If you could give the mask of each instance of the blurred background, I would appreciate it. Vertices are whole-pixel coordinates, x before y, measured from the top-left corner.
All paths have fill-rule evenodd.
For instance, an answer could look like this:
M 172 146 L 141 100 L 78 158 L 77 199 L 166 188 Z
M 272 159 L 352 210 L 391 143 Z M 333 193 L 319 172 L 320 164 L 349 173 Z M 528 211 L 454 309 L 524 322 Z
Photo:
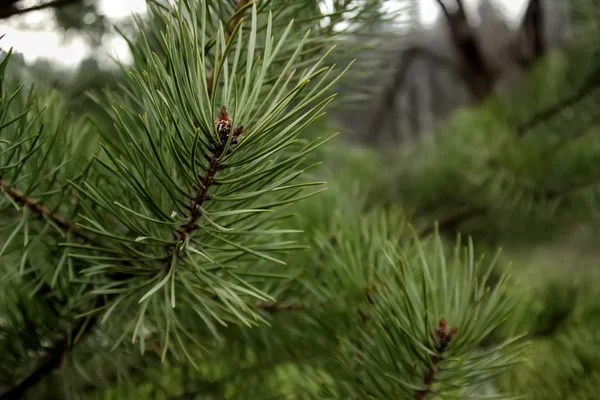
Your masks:
M 530 33 L 532 16 L 526 17 L 529 4 L 538 3 L 525 0 L 468 0 L 464 2 L 466 22 L 481 42 L 481 50 L 488 63 L 485 71 L 475 65 L 477 61 L 453 44 L 452 34 L 448 34 L 449 20 L 437 0 L 420 0 L 402 12 L 395 10 L 405 5 L 404 0 L 382 2 L 396 17 L 372 27 L 374 31 L 384 31 L 391 37 L 377 55 L 379 73 L 376 88 L 371 87 L 368 103 L 385 112 L 374 100 L 385 103 L 385 108 L 394 108 L 383 121 L 378 115 L 376 128 L 371 120 L 357 116 L 354 112 L 340 115 L 339 120 L 360 142 L 375 143 L 409 140 L 420 135 L 432 133 L 437 125 L 462 106 L 485 98 L 490 90 L 504 88 L 529 69 L 535 60 L 568 40 L 569 26 L 565 4 L 562 0 L 544 1 L 542 32 Z M 0 34 L 4 34 L 3 48 L 13 47 L 23 68 L 35 78 L 61 89 L 73 102 L 73 106 L 85 108 L 84 93 L 88 90 L 116 84 L 122 77 L 114 59 L 130 65 L 132 59 L 127 43 L 120 33 L 132 33 L 134 15 L 146 18 L 145 0 L 1 0 L 0 5 Z M 532 40 L 539 40 L 539 48 L 532 49 Z M 465 70 L 469 68 L 470 78 L 464 79 Z

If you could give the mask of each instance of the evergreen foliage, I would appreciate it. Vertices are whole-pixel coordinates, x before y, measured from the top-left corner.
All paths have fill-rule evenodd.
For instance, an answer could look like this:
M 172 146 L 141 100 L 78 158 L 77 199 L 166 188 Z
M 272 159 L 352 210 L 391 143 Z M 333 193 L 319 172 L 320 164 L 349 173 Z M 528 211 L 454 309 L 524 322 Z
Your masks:
M 332 1 L 327 9 L 318 1 L 183 0 L 172 6 L 150 1 L 148 20 L 137 19 L 137 35 L 128 38 L 135 61 L 121 90 L 92 96 L 101 112 L 83 116 L 69 111 L 68 102 L 57 90 L 21 84 L 5 56 L 0 65 L 0 310 L 0 399 L 245 398 L 341 399 L 594 398 L 600 378 L 595 257 L 584 241 L 595 233 L 597 199 L 599 31 L 593 20 L 596 8 L 576 14 L 583 39 L 544 60 L 515 92 L 490 98 L 483 106 L 459 112 L 435 137 L 389 155 L 348 146 L 335 134 L 335 122 L 323 116 L 335 102 L 335 88 L 365 75 L 350 68 L 357 37 L 383 18 L 382 0 Z M 537 250 L 542 246 L 567 249 L 564 261 Z M 563 239 L 578 232 L 575 245 Z M 590 261 L 572 256 L 586 251 Z M 595 2 L 582 0 L 576 11 Z

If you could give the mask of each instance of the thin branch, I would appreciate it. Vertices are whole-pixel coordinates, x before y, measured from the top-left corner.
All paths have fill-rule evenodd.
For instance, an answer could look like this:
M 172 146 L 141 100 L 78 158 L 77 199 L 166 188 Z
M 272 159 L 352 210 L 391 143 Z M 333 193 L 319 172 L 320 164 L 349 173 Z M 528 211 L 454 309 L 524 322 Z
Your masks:
M 0 189 L 13 199 L 14 201 L 31 210 L 37 215 L 42 218 L 48 219 L 61 228 L 66 231 L 71 231 L 78 236 L 86 240 L 91 241 L 91 239 L 87 234 L 82 231 L 80 227 L 71 221 L 66 219 L 57 212 L 52 212 L 49 207 L 42 202 L 36 200 L 32 197 L 28 196 L 18 189 L 10 184 L 7 180 L 0 176 Z
M 440 219 L 437 223 L 439 231 L 448 231 L 457 230 L 458 225 L 467 221 L 471 219 L 482 215 L 486 213 L 486 208 L 480 207 L 469 207 L 461 210 L 455 213 Z M 425 236 L 430 234 L 434 232 L 437 224 L 432 224 L 425 228 L 420 232 L 419 236 Z
M 92 316 L 88 319 L 82 319 L 73 329 L 66 332 L 64 336 L 51 347 L 46 355 L 40 361 L 37 368 L 30 373 L 27 377 L 12 388 L 0 395 L 0 400 L 15 400 L 22 399 L 27 390 L 41 381 L 45 376 L 49 374 L 56 368 L 60 366 L 64 358 L 67 357 L 74 345 L 77 337 L 81 332 L 80 340 L 91 332 L 96 325 L 97 321 L 97 316 Z M 99 301 L 103 304 L 103 299 Z
M 206 201 L 210 199 L 208 192 L 212 185 L 214 178 L 220 167 L 219 161 L 225 149 L 229 136 L 233 134 L 233 142 L 235 142 L 243 132 L 243 126 L 238 126 L 233 130 L 232 121 L 226 108 L 224 105 L 220 111 L 218 119 L 216 120 L 217 130 L 220 142 L 212 144 L 212 154 L 207 157 L 208 165 L 200 179 L 197 191 L 189 207 L 190 211 L 188 222 L 182 226 L 177 235 L 177 242 L 186 242 L 189 237 L 198 226 L 198 222 L 202 215 L 202 208 Z M 175 256 L 175 246 L 170 245 L 166 247 L 167 252 L 167 256 L 163 261 L 163 269 L 167 269 L 171 266 L 171 262 Z
M 444 1 L 442 0 L 436 0 L 447 20 L 448 19 L 451 17 L 451 14 L 448 9 Z
M 600 124 L 600 113 L 592 116 L 588 122 L 584 125 L 578 127 L 572 131 L 569 132 L 569 135 L 562 135 L 556 143 L 551 146 L 546 150 L 541 153 L 542 157 L 547 157 L 552 155 L 556 152 L 562 149 L 569 143 L 578 139 L 585 136 L 590 133 L 595 132 L 594 128 Z
M 51 350 L 41 361 L 39 367 L 35 370 L 16 386 L 12 388 L 7 392 L 0 394 L 0 400 L 15 400 L 22 399 L 26 391 L 37 384 L 43 377 L 52 372 L 55 368 L 59 366 L 67 349 L 67 338 L 64 338 L 53 346 Z
M 525 13 L 521 27 L 521 31 L 525 37 L 526 43 L 530 45 L 531 54 L 526 56 L 520 55 L 517 50 L 517 61 L 524 69 L 528 69 L 539 59 L 545 54 L 546 48 L 544 38 L 544 17 L 541 2 L 540 0 L 530 0 Z
M 309 308 L 313 306 L 313 304 L 303 303 L 289 303 L 283 304 L 285 303 L 267 302 L 257 303 L 257 308 L 261 309 L 268 312 L 273 313 L 281 312 L 286 311 L 292 311 L 303 310 Z
M 7 400 L 20 399 L 27 390 L 42 380 L 44 376 L 51 373 L 56 368 L 66 361 L 69 352 L 72 348 L 78 335 L 87 335 L 92 331 L 96 323 L 96 317 L 93 316 L 88 319 L 81 320 L 72 330 L 65 332 L 63 338 L 55 343 L 42 358 L 38 364 L 37 368 L 30 373 L 27 377 L 7 392 L 0 395 L 0 400 Z M 59 213 L 51 211 L 49 207 L 43 203 L 24 193 L 10 184 L 7 180 L 0 176 L 0 189 L 17 203 L 33 211 L 38 217 L 50 220 L 62 229 L 66 231 L 70 231 L 82 239 L 87 242 L 94 242 L 93 238 L 87 234 L 76 224 L 60 215 Z M 100 298 L 99 302 L 104 305 L 104 300 Z
M 41 10 L 49 8 L 59 8 L 71 4 L 77 3 L 82 0 L 54 0 L 34 6 L 26 8 L 21 9 L 14 7 L 14 5 L 7 8 L 0 8 L 0 19 L 5 19 L 15 15 L 25 14 L 34 11 Z
M 149 338 L 148 341 L 154 353 L 160 358 L 162 357 L 162 351 L 159 344 L 154 340 L 151 338 Z
M 466 15 L 466 13 L 464 5 L 462 0 L 456 0 L 458 11 L 464 15 Z
M 566 186 L 560 189 L 547 188 L 539 191 L 534 195 L 534 201 L 552 201 L 571 194 L 580 190 L 584 190 L 595 185 L 600 184 L 600 176 L 594 176 L 589 178 Z M 483 215 L 487 212 L 487 208 L 481 207 L 473 207 L 471 208 L 466 208 L 456 213 L 441 219 L 437 224 L 439 231 L 457 231 L 457 226 L 472 219 Z M 421 230 L 419 236 L 425 236 L 432 233 L 435 229 L 436 223 L 434 223 Z
M 571 194 L 578 191 L 583 190 L 596 185 L 600 183 L 600 176 L 593 176 L 586 179 L 573 183 L 562 188 L 557 190 L 555 189 L 548 189 L 544 191 L 543 199 L 548 200 L 554 200 Z
M 574 106 L 598 89 L 600 88 L 600 69 L 590 75 L 590 77 L 583 83 L 578 91 L 572 95 L 565 98 L 553 105 L 541 111 L 528 120 L 526 121 L 517 128 L 517 134 L 519 137 L 523 137 L 538 126 L 543 123 L 549 120 L 564 110 Z

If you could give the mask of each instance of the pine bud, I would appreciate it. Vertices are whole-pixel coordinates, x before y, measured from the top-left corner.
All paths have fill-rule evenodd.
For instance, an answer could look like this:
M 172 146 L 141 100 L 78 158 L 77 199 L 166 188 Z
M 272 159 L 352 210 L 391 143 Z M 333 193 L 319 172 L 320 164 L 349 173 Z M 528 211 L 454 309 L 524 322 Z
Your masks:
M 227 108 L 223 105 L 215 122 L 216 124 L 218 134 L 221 139 L 227 138 L 231 131 L 232 125 L 232 121 L 229 115 Z

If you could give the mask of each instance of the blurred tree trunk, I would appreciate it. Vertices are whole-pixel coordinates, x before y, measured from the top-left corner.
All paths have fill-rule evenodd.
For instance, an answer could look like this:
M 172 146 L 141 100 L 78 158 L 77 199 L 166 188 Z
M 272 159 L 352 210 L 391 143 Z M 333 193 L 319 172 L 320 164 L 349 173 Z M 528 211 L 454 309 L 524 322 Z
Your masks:
M 482 1 L 479 10 L 481 23 L 476 25 L 471 22 L 463 0 L 436 0 L 442 15 L 433 29 L 420 28 L 411 35 L 410 43 L 396 60 L 390 77 L 381 79 L 384 83 L 376 101 L 367 123 L 360 126 L 362 140 L 372 144 L 387 145 L 390 135 L 397 141 L 418 137 L 425 131 L 430 131 L 456 108 L 466 105 L 477 105 L 484 101 L 500 87 L 504 87 L 513 75 L 520 76 L 529 70 L 553 48 L 561 44 L 564 40 L 567 25 L 560 1 L 529 0 L 522 17 L 516 28 L 512 28 L 489 1 Z M 381 132 L 389 126 L 385 121 L 386 117 L 397 120 L 394 126 L 405 126 L 412 132 Z M 397 99 L 410 98 L 407 111 L 400 110 Z

